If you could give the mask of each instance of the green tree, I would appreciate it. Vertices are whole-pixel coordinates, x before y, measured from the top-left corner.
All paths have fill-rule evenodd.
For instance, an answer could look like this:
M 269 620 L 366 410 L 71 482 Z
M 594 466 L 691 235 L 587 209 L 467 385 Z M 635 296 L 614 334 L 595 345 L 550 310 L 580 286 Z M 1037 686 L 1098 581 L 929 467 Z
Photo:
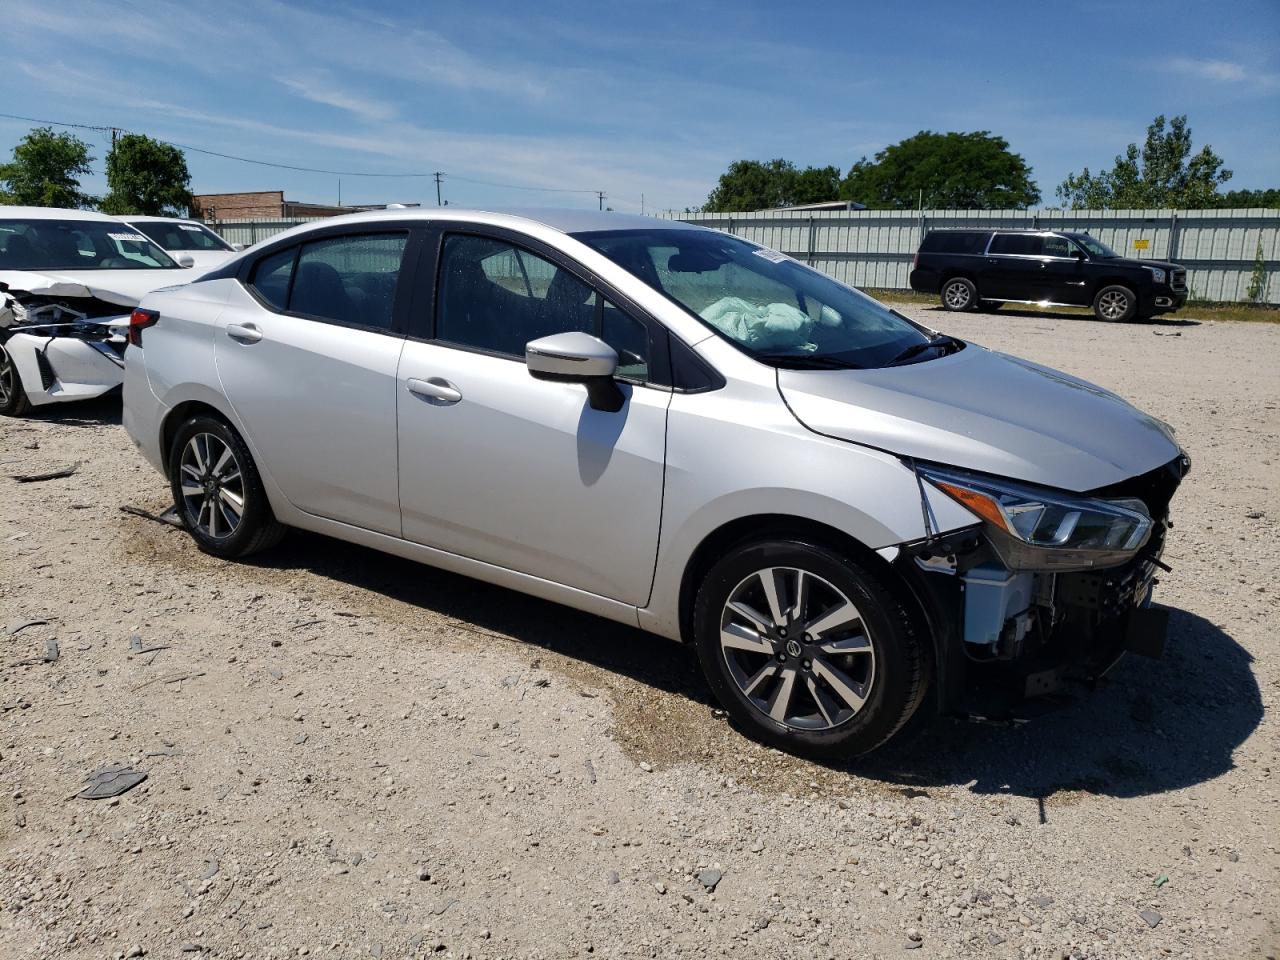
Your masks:
M 1071 174 L 1056 189 L 1057 195 L 1066 206 L 1074 208 L 1168 208 L 1187 209 L 1217 206 L 1220 196 L 1217 188 L 1231 178 L 1232 172 L 1223 168 L 1223 161 L 1208 144 L 1192 155 L 1192 134 L 1185 115 L 1173 117 L 1166 131 L 1166 118 L 1160 114 L 1148 128 L 1146 140 L 1142 147 L 1131 142 L 1123 156 L 1116 156 L 1112 170 L 1093 174 L 1087 167 L 1078 174 Z
M 852 166 L 841 187 L 841 198 L 860 202 L 873 209 L 912 209 L 922 201 L 925 207 L 1005 209 L 1030 207 L 1040 201 L 1040 191 L 1031 179 L 1031 170 L 1022 156 L 1011 152 L 1007 141 L 986 131 L 938 133 L 924 130 L 877 153 L 872 161 L 864 157 Z
M 1268 279 L 1261 237 L 1259 237 L 1256 250 L 1254 264 L 1246 294 L 1247 298 L 1251 303 L 1260 305 L 1265 302 L 1268 286 Z
M 1213 206 L 1221 208 L 1259 208 L 1280 209 L 1280 189 L 1243 189 L 1227 191 L 1217 195 Z
M 164 216 L 185 215 L 191 203 L 190 176 L 183 152 L 179 149 L 141 134 L 123 134 L 114 144 L 105 161 L 109 191 L 102 201 L 101 211 L 115 215 L 139 215 Z
M 31 130 L 14 148 L 12 162 L 0 164 L 0 203 L 18 205 L 72 208 L 91 206 L 95 200 L 81 191 L 79 178 L 90 173 L 92 160 L 88 144 L 70 133 L 57 133 L 47 126 Z
M 838 168 L 831 166 L 820 168 L 811 167 L 799 169 L 790 161 L 775 159 L 768 162 L 748 160 L 735 161 L 719 179 L 718 185 L 710 194 L 704 209 L 709 212 L 733 212 L 759 210 L 838 199 L 840 175 Z

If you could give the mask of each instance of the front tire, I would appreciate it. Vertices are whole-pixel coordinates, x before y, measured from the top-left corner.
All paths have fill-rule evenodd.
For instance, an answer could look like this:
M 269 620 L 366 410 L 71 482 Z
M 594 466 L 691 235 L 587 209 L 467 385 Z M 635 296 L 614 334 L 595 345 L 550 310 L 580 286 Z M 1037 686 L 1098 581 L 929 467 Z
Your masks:
M 977 301 L 977 290 L 972 281 L 963 277 L 952 277 L 945 282 L 941 290 L 941 298 L 944 308 L 953 312 L 961 312 L 973 309 Z
M 25 415 L 31 407 L 29 399 L 21 380 L 21 375 L 4 345 L 0 343 L 0 416 L 19 417 Z
M 1128 322 L 1135 317 L 1137 310 L 1137 295 L 1130 289 L 1121 285 L 1111 285 L 1100 290 L 1094 298 L 1093 310 L 1097 319 L 1107 322 Z
M 702 668 L 716 697 L 744 732 L 779 749 L 815 757 L 852 757 L 870 752 L 895 734 L 920 706 L 926 688 L 928 663 L 918 627 L 891 585 L 877 573 L 825 546 L 789 540 L 771 540 L 736 547 L 707 573 L 697 595 L 694 614 L 694 638 Z
M 243 557 L 275 545 L 286 530 L 274 517 L 259 475 L 249 450 L 239 435 L 223 421 L 206 414 L 188 419 L 176 432 L 169 454 L 169 475 L 175 505 L 185 527 L 202 551 L 228 560 Z

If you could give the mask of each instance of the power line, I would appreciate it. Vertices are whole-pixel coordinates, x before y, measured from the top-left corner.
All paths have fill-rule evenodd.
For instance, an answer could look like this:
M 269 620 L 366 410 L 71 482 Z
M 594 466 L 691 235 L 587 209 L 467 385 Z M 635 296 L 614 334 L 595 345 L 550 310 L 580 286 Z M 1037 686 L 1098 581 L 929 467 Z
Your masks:
M 441 178 L 446 177 L 457 181 L 503 189 L 599 195 L 601 191 L 590 189 L 544 187 L 486 181 L 443 172 L 387 173 L 323 169 L 261 160 L 215 151 L 171 141 L 152 138 L 183 150 L 230 160 L 280 169 L 337 176 L 384 178 L 435 178 L 439 203 L 439 190 Z M 32 123 L 112 133 L 114 139 L 116 133 L 124 128 L 49 120 L 5 113 L 0 113 L 0 118 L 24 121 Z

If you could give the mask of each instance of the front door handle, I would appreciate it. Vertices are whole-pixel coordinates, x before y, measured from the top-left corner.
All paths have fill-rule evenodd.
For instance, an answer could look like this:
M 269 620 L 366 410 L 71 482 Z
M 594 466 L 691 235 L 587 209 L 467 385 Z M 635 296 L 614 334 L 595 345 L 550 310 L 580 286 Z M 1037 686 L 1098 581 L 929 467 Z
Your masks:
M 454 384 L 442 378 L 433 377 L 426 379 L 408 379 L 406 385 L 409 392 L 435 405 L 452 405 L 462 400 L 462 393 Z
M 229 324 L 226 328 L 226 333 L 230 338 L 239 342 L 249 344 L 261 341 L 263 337 L 261 330 L 255 325 L 251 323 L 244 324 Z

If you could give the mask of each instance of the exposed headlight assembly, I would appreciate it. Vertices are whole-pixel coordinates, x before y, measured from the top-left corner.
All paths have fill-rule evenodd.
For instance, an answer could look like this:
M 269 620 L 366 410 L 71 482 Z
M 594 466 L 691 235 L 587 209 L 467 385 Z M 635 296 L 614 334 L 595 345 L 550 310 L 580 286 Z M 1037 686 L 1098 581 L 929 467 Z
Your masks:
M 1008 569 L 1026 571 L 1059 571 L 1082 570 L 1119 565 L 1127 561 L 1146 544 L 1152 530 L 1152 520 L 1143 502 L 1135 499 L 1106 500 L 1083 497 L 954 470 L 922 466 L 918 469 L 922 477 L 984 520 L 991 543 Z
M 1164 269 L 1148 266 L 1145 268 L 1152 274 L 1152 278 L 1155 283 L 1160 284 L 1165 283 L 1166 279 L 1166 272 Z

